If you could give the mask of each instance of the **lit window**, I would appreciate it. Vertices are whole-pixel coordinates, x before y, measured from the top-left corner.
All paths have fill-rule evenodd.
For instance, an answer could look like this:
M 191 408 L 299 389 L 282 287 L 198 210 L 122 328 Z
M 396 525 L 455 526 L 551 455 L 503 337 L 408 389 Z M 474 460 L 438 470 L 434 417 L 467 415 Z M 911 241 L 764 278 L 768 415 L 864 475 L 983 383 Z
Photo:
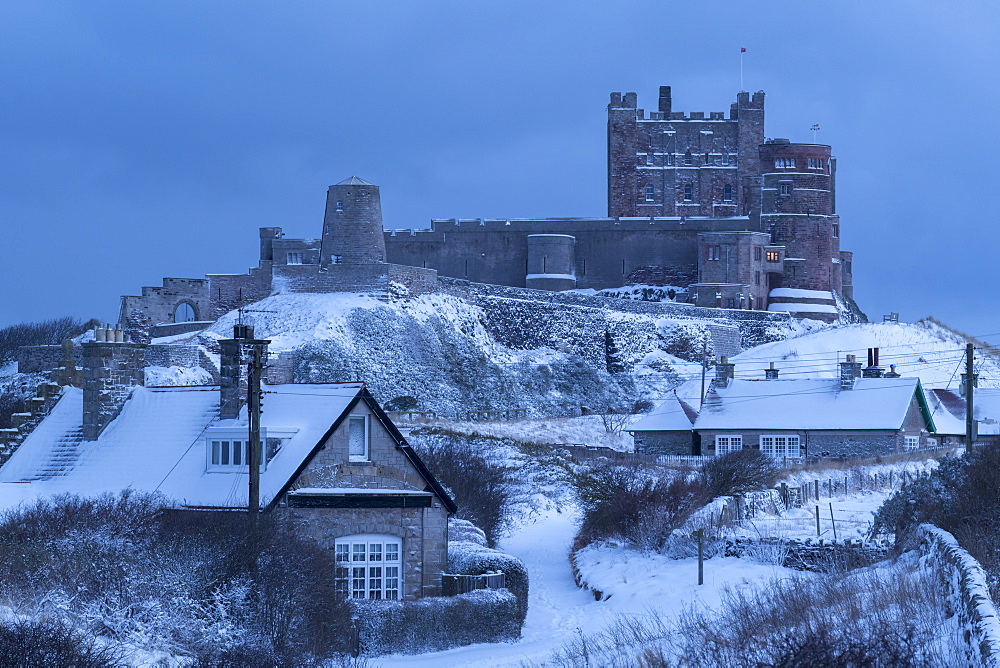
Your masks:
M 386 600 L 399 600 L 403 593 L 401 573 L 401 539 L 386 535 L 373 534 L 371 535 L 357 535 L 337 538 L 335 542 L 335 554 L 336 564 L 335 583 L 336 591 L 343 596 L 357 599 Z
M 689 183 L 688 184 L 684 184 L 683 189 L 683 201 L 693 201 L 693 185 Z
M 919 449 L 920 441 L 919 437 L 915 436 L 904 436 L 904 450 L 910 451 Z
M 730 452 L 734 452 L 742 449 L 743 447 L 742 436 L 716 436 L 715 439 L 716 455 L 721 456 Z
M 779 262 L 780 256 L 779 251 L 773 250 L 768 250 L 766 253 L 766 262 Z
M 720 245 L 708 245 L 707 248 L 707 260 L 720 260 Z
M 303 264 L 303 253 L 299 252 L 287 252 L 287 264 L 291 265 L 294 264 L 296 265 Z
M 687 166 L 691 166 L 693 163 L 692 155 L 690 151 L 687 151 L 684 155 L 684 165 Z
M 732 185 L 726 184 L 723 191 L 723 201 L 730 202 L 733 200 L 733 192 Z
M 800 440 L 799 435 L 786 435 L 776 436 L 760 436 L 760 448 L 763 453 L 777 460 L 783 461 L 787 459 L 797 459 L 801 457 Z
M 792 158 L 775 158 L 775 168 L 782 169 L 795 168 L 795 160 Z
M 791 194 L 791 183 L 780 183 L 780 195 L 787 196 Z
M 647 184 L 645 187 L 645 199 L 648 203 L 654 201 L 655 191 L 653 184 Z
M 367 416 L 363 415 L 358 416 L 354 415 L 349 417 L 349 457 L 350 461 L 368 461 L 369 451 L 368 426 L 368 421 Z

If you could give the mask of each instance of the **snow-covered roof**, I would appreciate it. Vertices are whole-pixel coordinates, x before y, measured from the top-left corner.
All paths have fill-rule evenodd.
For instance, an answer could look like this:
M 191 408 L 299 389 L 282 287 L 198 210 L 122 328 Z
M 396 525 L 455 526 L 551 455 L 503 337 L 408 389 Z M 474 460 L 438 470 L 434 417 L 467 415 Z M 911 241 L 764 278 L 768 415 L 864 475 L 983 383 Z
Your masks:
M 135 389 L 118 417 L 112 421 L 95 441 L 82 440 L 82 390 L 68 387 L 49 415 L 34 429 L 0 471 L 0 508 L 13 506 L 28 499 L 65 492 L 91 495 L 131 488 L 144 491 L 157 491 L 183 505 L 194 507 L 246 507 L 248 498 L 248 472 L 207 471 L 206 436 L 216 429 L 243 433 L 247 428 L 246 408 L 237 419 L 218 419 L 219 392 L 217 387 L 139 388 Z M 269 504 L 295 475 L 301 465 L 363 389 L 361 383 L 267 385 L 261 427 L 285 440 L 260 477 L 260 506 Z
M 675 396 L 656 406 L 654 410 L 642 417 L 625 430 L 630 432 L 691 431 L 693 421 L 697 413 Z
M 711 388 L 695 424 L 695 430 L 768 429 L 783 430 L 897 430 L 901 428 L 915 393 L 921 403 L 925 402 L 918 378 L 876 378 L 856 380 L 853 389 L 840 390 L 840 380 L 810 379 L 732 381 L 727 388 Z M 924 417 L 930 422 L 929 410 Z
M 950 435 L 965 435 L 966 431 L 965 417 L 966 407 L 966 400 L 958 391 L 945 389 L 933 389 L 928 392 L 932 414 L 938 433 Z M 983 435 L 1000 433 L 997 423 L 1000 422 L 1000 390 L 992 388 L 975 389 L 973 401 L 974 418 L 979 422 L 978 433 Z

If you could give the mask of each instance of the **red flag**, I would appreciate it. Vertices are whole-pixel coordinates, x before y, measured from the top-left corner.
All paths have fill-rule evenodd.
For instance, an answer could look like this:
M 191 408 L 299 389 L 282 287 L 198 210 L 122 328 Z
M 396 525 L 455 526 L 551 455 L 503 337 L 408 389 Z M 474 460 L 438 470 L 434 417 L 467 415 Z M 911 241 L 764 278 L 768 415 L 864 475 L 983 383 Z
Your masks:
M 745 48 L 741 48 L 741 53 L 744 53 L 748 50 Z

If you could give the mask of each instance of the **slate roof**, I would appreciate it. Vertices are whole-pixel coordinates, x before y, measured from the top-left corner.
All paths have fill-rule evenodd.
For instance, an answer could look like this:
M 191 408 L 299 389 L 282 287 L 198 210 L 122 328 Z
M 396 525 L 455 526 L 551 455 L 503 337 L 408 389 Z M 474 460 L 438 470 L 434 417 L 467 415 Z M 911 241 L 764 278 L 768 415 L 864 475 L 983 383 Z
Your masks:
M 373 186 L 374 184 L 368 182 L 356 176 L 352 176 L 334 185 L 341 186 L 357 185 L 368 186 Z

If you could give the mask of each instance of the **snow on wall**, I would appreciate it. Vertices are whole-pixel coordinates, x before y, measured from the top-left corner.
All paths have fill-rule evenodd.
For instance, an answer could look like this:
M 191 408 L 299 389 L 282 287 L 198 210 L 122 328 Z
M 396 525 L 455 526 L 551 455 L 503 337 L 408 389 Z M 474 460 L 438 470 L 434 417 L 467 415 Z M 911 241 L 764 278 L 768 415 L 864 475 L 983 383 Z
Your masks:
M 958 544 L 957 540 L 948 532 L 929 524 L 922 524 L 917 528 L 918 550 L 922 555 L 921 560 L 930 563 L 939 574 L 942 584 L 963 629 L 970 666 L 1000 666 L 1000 618 L 990 595 L 985 572 L 980 564 Z

